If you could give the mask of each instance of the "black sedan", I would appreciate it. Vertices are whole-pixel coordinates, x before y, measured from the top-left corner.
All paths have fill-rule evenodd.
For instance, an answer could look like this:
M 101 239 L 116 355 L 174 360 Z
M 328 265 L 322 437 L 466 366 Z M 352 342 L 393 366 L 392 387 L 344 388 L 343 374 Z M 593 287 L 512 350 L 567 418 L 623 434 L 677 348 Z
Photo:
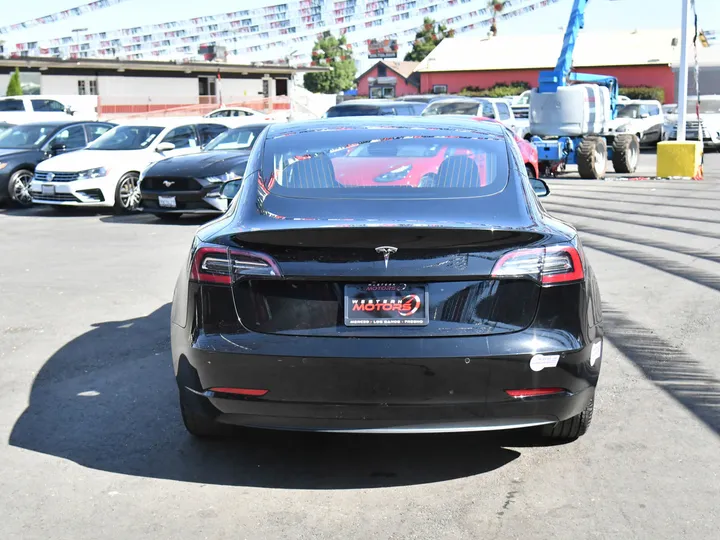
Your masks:
M 162 220 L 176 220 L 183 214 L 221 214 L 226 211 L 229 200 L 220 193 L 224 183 L 242 179 L 250 150 L 261 133 L 270 123 L 249 124 L 226 131 L 215 138 L 200 153 L 168 158 L 152 164 L 141 174 L 140 183 L 141 200 L 138 210 L 153 214 Z
M 13 126 L 0 133 L 0 203 L 8 199 L 25 206 L 33 203 L 29 190 L 36 165 L 50 157 L 67 152 L 81 149 L 114 126 L 114 124 L 102 122 L 50 121 Z
M 246 175 L 226 215 L 199 229 L 176 285 L 171 317 L 172 353 L 185 427 L 196 436 L 219 436 L 231 425 L 259 428 L 384 433 L 478 431 L 538 426 L 548 437 L 571 441 L 584 433 L 590 424 L 601 363 L 603 335 L 599 288 L 574 228 L 546 213 L 537 197 L 549 193 L 545 182 L 528 178 L 517 144 L 502 126 L 451 117 L 441 125 L 427 118 L 347 118 L 273 125 L 265 131 L 251 153 Z

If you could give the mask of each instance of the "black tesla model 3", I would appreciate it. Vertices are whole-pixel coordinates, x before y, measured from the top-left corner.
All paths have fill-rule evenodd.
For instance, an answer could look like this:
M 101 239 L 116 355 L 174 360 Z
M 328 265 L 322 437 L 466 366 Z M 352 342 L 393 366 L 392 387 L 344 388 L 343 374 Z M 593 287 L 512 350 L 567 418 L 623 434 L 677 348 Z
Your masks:
M 199 229 L 177 283 L 172 308 L 172 352 L 184 424 L 194 436 L 214 436 L 226 433 L 230 425 L 276 429 L 390 433 L 480 431 L 538 426 L 549 437 L 571 441 L 584 433 L 590 424 L 601 362 L 603 332 L 599 290 L 574 228 L 546 213 L 537 196 L 547 195 L 547 184 L 527 177 L 519 149 L 503 127 L 464 119 L 376 118 L 364 117 L 273 125 L 263 133 L 251 152 L 244 179 L 226 214 Z

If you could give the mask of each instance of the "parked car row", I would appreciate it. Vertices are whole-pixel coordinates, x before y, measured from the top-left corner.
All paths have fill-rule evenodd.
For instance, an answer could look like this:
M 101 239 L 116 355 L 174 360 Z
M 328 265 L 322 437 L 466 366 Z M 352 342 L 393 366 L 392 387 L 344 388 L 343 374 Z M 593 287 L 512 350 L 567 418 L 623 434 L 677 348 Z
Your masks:
M 175 219 L 184 213 L 223 213 L 229 201 L 221 195 L 221 187 L 225 182 L 242 178 L 250 149 L 261 132 L 270 122 L 246 123 L 238 127 L 229 127 L 223 119 L 203 118 L 195 120 L 149 120 L 118 125 L 104 122 L 44 122 L 13 126 L 0 135 L 0 201 L 9 199 L 20 205 L 40 204 L 55 208 L 78 207 L 112 207 L 118 214 L 138 210 L 154 214 L 163 219 Z

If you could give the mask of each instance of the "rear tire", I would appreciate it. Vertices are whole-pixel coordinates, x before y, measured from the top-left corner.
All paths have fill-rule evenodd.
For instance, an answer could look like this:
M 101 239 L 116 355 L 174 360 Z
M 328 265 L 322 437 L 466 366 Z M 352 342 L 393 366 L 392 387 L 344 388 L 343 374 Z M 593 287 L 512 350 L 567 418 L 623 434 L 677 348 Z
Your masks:
M 202 403 L 198 403 L 198 400 L 207 400 L 207 398 L 193 394 L 185 388 L 179 388 L 180 398 L 180 409 L 183 422 L 186 429 L 194 437 L 203 439 L 225 437 L 231 434 L 233 431 L 231 426 L 219 423 L 210 415 L 203 411 Z
M 576 160 L 580 177 L 584 179 L 601 179 L 605 177 L 607 162 L 607 146 L 604 138 L 590 136 L 584 138 L 576 150 Z
M 591 423 L 593 415 L 594 405 L 594 398 L 592 398 L 580 414 L 566 420 L 545 427 L 543 435 L 547 438 L 560 442 L 571 442 L 577 439 L 581 436 L 585 434 Z
M 28 207 L 32 205 L 32 197 L 30 193 L 30 187 L 34 174 L 32 171 L 25 169 L 21 169 L 14 172 L 11 176 L 8 183 L 8 194 L 11 200 L 16 204 L 23 207 Z
M 162 221 L 174 222 L 179 220 L 181 218 L 182 214 L 178 213 L 158 213 L 153 215 L 158 219 Z
M 613 155 L 612 160 L 615 173 L 634 173 L 637 168 L 639 159 L 640 147 L 639 139 L 634 134 L 619 134 L 615 136 L 612 147 L 613 149 Z

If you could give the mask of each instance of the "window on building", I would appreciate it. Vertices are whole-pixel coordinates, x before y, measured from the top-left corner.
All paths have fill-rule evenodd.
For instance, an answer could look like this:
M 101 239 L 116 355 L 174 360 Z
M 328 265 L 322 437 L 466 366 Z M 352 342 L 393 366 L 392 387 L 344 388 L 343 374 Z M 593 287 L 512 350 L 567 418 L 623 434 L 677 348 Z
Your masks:
M 78 86 L 78 95 L 86 95 L 87 93 L 86 82 L 83 80 L 78 80 L 77 84 Z
M 162 142 L 174 143 L 175 149 L 179 149 L 197 147 L 198 143 L 195 131 L 192 126 L 181 126 L 170 131 L 164 138 Z
M 75 125 L 61 130 L 53 139 L 51 145 L 60 145 L 64 146 L 66 150 L 73 150 L 85 147 L 87 143 L 84 129 L 82 125 Z
M 433 85 L 432 89 L 432 93 L 437 94 L 446 94 L 448 90 L 448 89 L 447 85 Z
M 387 68 L 385 64 L 381 63 L 379 63 L 377 67 L 377 76 L 380 77 L 386 77 L 387 75 Z
M 65 112 L 66 108 L 63 104 L 57 101 L 48 99 L 32 99 L 31 101 L 32 107 L 35 112 Z
M 92 95 L 98 95 L 97 82 L 96 80 L 90 80 L 89 83 L 89 94 Z
M 506 103 L 498 102 L 497 105 L 499 120 L 507 120 L 511 119 L 511 114 L 508 106 Z

